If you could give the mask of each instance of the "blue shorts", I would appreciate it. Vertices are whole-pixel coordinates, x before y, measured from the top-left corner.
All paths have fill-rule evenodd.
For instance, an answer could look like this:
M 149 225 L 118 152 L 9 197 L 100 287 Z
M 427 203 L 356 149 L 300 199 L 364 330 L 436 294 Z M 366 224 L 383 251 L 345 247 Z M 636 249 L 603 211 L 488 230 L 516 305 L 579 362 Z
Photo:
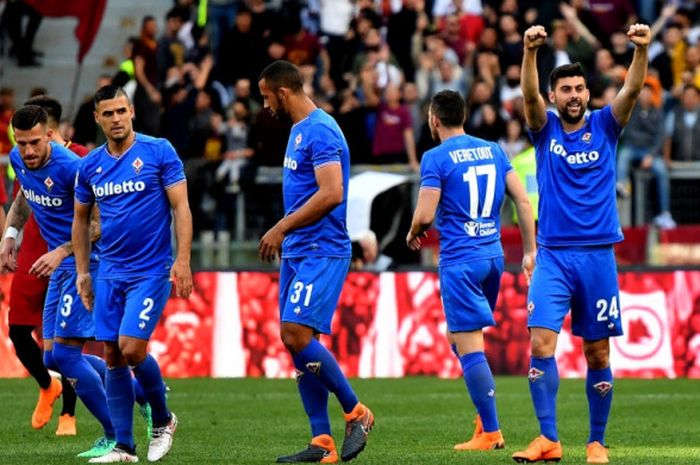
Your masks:
M 303 257 L 305 258 L 286 258 L 281 261 L 279 291 L 280 322 L 290 322 L 310 327 L 319 333 L 330 334 L 332 318 L 350 265 L 350 258 Z
M 163 311 L 171 290 L 171 283 L 168 276 L 158 276 L 156 277 L 141 277 L 107 278 L 95 280 L 95 301 L 94 305 L 95 323 L 95 340 L 116 342 L 120 336 L 128 336 L 140 339 L 148 340 L 152 334 Z
M 440 289 L 448 330 L 452 332 L 460 332 L 473 331 L 495 325 L 493 313 L 498 295 L 501 277 L 504 266 L 504 260 L 502 256 L 497 258 L 476 260 L 452 265 L 444 266 L 439 269 Z
M 56 337 L 67 338 L 92 338 L 95 334 L 93 314 L 85 308 L 78 294 L 76 283 L 77 273 L 74 269 L 57 269 L 51 274 L 45 300 L 43 314 L 43 339 L 52 339 Z M 90 273 L 97 273 L 97 265 L 92 265 Z
M 539 248 L 536 261 L 536 265 L 528 295 L 529 327 L 540 327 L 559 332 L 570 308 L 572 315 L 572 331 L 574 335 L 593 341 L 623 334 L 620 312 L 617 270 L 613 247 L 609 246 L 600 247 Z

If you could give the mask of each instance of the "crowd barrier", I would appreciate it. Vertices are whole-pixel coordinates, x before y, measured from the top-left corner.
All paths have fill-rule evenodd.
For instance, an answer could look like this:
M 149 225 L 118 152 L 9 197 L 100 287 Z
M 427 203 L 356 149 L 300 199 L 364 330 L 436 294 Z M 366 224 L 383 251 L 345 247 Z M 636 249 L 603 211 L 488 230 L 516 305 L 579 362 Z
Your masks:
M 278 272 L 199 272 L 194 275 L 194 292 L 188 300 L 171 297 L 151 340 L 150 351 L 158 360 L 166 377 L 292 377 L 295 370 L 279 338 L 278 305 Z M 348 274 L 333 322 L 333 335 L 322 337 L 322 342 L 334 352 L 345 372 L 352 377 L 397 377 L 419 375 L 454 377 L 461 375 L 459 365 L 446 341 L 437 274 L 432 271 L 379 273 L 352 272 Z M 616 376 L 641 377 L 700 377 L 700 271 L 649 271 L 624 271 L 620 273 L 621 305 L 625 334 L 611 342 L 611 362 Z M 528 368 L 527 289 L 522 275 L 506 272 L 503 277 L 495 315 L 497 326 L 486 331 L 487 355 L 495 374 L 524 375 Z M 0 377 L 26 376 L 15 355 L 7 334 L 8 296 L 12 275 L 0 276 Z M 560 336 L 556 354 L 560 373 L 564 377 L 585 377 L 585 366 L 580 339 L 571 336 L 568 317 Z

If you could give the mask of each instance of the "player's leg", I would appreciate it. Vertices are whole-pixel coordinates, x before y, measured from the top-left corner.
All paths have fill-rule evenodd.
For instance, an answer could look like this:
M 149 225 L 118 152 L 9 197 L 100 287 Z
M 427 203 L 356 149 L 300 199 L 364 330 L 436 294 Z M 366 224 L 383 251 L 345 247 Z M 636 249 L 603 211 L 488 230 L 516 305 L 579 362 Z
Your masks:
M 291 261 L 296 271 L 296 275 L 288 287 L 287 298 L 281 309 L 281 336 L 283 342 L 292 355 L 295 365 L 304 368 L 305 372 L 317 377 L 323 386 L 335 395 L 344 411 L 346 422 L 346 433 L 341 456 L 342 460 L 350 460 L 362 451 L 366 443 L 368 433 L 375 421 L 372 412 L 360 402 L 331 352 L 326 349 L 317 339 L 313 337 L 315 333 L 329 334 L 331 321 L 349 266 L 349 259 L 323 258 L 314 257 Z
M 153 430 L 148 452 L 148 461 L 158 461 L 167 454 L 172 446 L 173 436 L 178 424 L 177 416 L 168 409 L 165 386 L 158 363 L 147 351 L 147 344 L 163 311 L 171 290 L 171 284 L 167 276 L 152 277 L 136 279 L 130 282 L 127 289 L 124 314 L 119 331 L 119 349 L 131 367 L 144 392 L 152 411 Z
M 613 247 L 593 248 L 579 256 L 580 270 L 596 269 L 595 277 L 582 271 L 577 278 L 577 291 L 572 307 L 572 330 L 573 334 L 584 338 L 584 351 L 588 368 L 586 380 L 586 391 L 589 404 L 590 424 L 590 434 L 588 440 L 587 454 L 589 463 L 608 463 L 607 450 L 605 446 L 605 432 L 612 402 L 614 381 L 609 361 L 609 337 L 622 335 L 622 327 L 619 302 L 619 289 Z
M 119 326 L 122 320 L 124 303 L 123 283 L 115 280 L 97 278 L 94 282 L 95 301 L 93 312 L 95 327 L 95 338 L 99 341 L 104 341 L 107 369 L 104 382 L 109 413 L 115 432 L 116 443 L 110 452 L 102 456 L 91 459 L 89 463 L 108 463 L 132 461 L 137 461 L 133 432 L 133 415 L 134 393 L 131 373 L 126 360 L 120 352 L 118 343 L 119 331 Z
M 41 389 L 48 389 L 51 383 L 51 377 L 43 362 L 41 350 L 32 335 L 34 328 L 33 326 L 9 324 L 9 337 L 14 346 L 17 357 L 30 374 L 37 382 Z
M 454 342 L 463 372 L 463 377 L 471 398 L 478 412 L 477 430 L 480 420 L 483 432 L 476 433 L 470 441 L 455 446 L 455 450 L 478 450 L 499 449 L 504 447 L 504 442 L 499 426 L 495 398 L 495 382 L 485 355 L 482 328 L 495 325 L 492 313 L 498 293 L 499 282 L 503 266 L 502 258 L 470 262 L 442 268 L 440 272 L 440 283 L 447 324 L 451 337 L 449 342 Z
M 53 342 L 56 326 L 56 311 L 60 296 L 60 290 L 56 281 L 51 280 L 49 286 L 46 296 L 45 304 L 43 312 L 43 322 L 42 326 L 44 353 L 43 358 L 44 366 L 49 370 L 60 372 L 59 368 L 55 363 L 53 357 Z M 53 406 L 56 400 L 62 394 L 62 386 L 59 380 L 52 378 L 51 383 L 48 389 L 41 389 L 39 397 L 32 418 L 32 425 L 35 429 L 39 429 L 46 425 L 51 419 L 53 412 Z
M 540 436 L 533 441 L 526 450 L 515 452 L 512 457 L 519 462 L 527 462 L 537 460 L 559 460 L 562 455 L 561 445 L 558 438 L 556 412 L 556 402 L 559 385 L 559 376 L 555 356 L 557 338 L 565 317 L 569 310 L 573 290 L 567 277 L 570 273 L 567 253 L 559 248 L 555 250 L 542 247 L 538 251 L 536 268 L 530 285 L 527 308 L 529 313 L 528 326 L 530 330 L 531 350 L 530 367 L 528 371 L 529 388 L 533 404 L 540 426 Z
M 304 366 L 300 364 L 293 358 L 295 364 L 297 385 L 304 409 L 309 419 L 312 435 L 312 439 L 308 447 L 301 452 L 277 458 L 278 463 L 294 462 L 305 460 L 313 460 L 317 462 L 324 460 L 328 463 L 332 463 L 337 460 L 337 454 L 331 432 L 330 422 L 328 414 L 328 405 L 329 391 L 320 381 L 317 377 L 308 372 Z M 288 301 L 291 284 L 295 282 L 296 272 L 289 260 L 283 260 L 281 265 L 279 286 L 280 292 L 280 308 L 284 308 L 284 303 Z M 310 332 L 313 338 L 313 331 Z

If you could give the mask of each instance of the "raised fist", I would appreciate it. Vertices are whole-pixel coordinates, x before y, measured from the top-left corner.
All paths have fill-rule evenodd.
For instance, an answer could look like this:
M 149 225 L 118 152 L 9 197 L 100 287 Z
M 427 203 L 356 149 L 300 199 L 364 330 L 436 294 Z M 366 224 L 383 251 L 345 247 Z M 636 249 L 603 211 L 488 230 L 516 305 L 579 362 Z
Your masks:
M 547 33 L 543 26 L 535 25 L 527 29 L 524 34 L 524 45 L 526 49 L 535 49 L 543 45 L 547 37 Z
M 629 40 L 637 46 L 649 46 L 651 39 L 651 33 L 650 29 L 648 25 L 640 24 L 632 24 L 627 33 Z

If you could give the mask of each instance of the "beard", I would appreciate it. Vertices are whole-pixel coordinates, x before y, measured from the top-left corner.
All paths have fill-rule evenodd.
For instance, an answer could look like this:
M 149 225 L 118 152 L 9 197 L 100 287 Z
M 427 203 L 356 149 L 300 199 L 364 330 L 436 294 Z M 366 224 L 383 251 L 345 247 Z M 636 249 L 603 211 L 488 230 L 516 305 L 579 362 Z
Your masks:
M 586 107 L 582 101 L 578 101 L 580 107 L 577 114 L 572 114 L 568 108 L 568 104 L 564 105 L 560 110 L 559 108 L 559 113 L 562 119 L 569 124 L 575 124 L 579 123 L 584 116 L 585 115 Z

